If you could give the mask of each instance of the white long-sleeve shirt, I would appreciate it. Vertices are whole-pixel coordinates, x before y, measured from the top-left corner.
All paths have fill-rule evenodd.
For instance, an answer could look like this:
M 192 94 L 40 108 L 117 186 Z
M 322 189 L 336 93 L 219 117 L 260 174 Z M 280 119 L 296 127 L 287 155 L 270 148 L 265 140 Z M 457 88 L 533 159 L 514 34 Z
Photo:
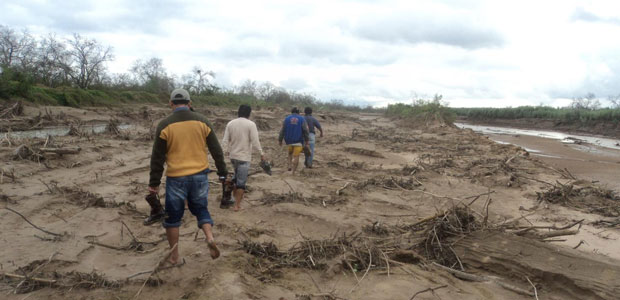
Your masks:
M 234 159 L 244 161 L 251 161 L 251 156 L 253 148 L 263 155 L 263 151 L 259 139 L 258 131 L 255 123 L 252 121 L 242 117 L 239 118 L 232 120 L 227 124 L 222 142 L 223 149 L 228 154 L 230 159 Z

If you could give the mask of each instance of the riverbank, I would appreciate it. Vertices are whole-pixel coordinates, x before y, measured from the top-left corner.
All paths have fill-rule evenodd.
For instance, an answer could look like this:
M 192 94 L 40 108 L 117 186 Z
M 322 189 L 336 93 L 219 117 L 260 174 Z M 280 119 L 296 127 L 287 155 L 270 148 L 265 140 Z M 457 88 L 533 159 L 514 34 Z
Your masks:
M 483 125 L 507 127 L 523 129 L 542 130 L 548 130 L 564 132 L 571 134 L 576 134 L 595 135 L 616 138 L 620 138 L 620 123 L 612 122 L 595 122 L 587 124 L 574 123 L 570 123 L 557 120 L 533 118 L 509 119 L 478 119 L 464 118 L 460 117 L 456 122 L 477 125 Z

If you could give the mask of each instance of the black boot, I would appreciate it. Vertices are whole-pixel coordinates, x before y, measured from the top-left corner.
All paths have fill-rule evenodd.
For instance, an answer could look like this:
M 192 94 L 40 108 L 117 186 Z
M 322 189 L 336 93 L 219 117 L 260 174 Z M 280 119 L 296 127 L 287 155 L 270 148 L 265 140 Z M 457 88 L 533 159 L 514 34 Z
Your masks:
M 149 225 L 161 221 L 165 218 L 165 212 L 160 202 L 159 194 L 153 193 L 146 196 L 145 199 L 149 204 L 151 208 L 150 215 L 144 220 L 143 225 Z
M 225 209 L 229 208 L 235 204 L 235 202 L 232 198 L 232 191 L 233 189 L 232 182 L 223 182 L 222 184 L 223 192 L 221 201 L 220 208 Z

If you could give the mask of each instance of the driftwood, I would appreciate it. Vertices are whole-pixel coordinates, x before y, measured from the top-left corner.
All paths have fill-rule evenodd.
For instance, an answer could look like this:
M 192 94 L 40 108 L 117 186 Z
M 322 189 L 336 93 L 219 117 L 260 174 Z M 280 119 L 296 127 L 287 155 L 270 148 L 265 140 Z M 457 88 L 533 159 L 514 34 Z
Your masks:
M 65 147 L 61 148 L 42 148 L 38 149 L 42 152 L 47 153 L 53 153 L 61 155 L 66 154 L 76 154 L 80 152 L 82 148 L 78 147 Z
M 601 256 L 585 254 L 576 250 L 504 233 L 477 232 L 460 240 L 452 247 L 465 265 L 480 270 L 485 270 L 496 275 L 509 274 L 514 278 L 520 278 L 524 287 L 530 283 L 524 279 L 531 278 L 533 282 L 539 282 L 543 287 L 537 291 L 538 295 L 548 293 L 559 296 L 559 299 L 616 299 L 620 292 L 620 261 Z

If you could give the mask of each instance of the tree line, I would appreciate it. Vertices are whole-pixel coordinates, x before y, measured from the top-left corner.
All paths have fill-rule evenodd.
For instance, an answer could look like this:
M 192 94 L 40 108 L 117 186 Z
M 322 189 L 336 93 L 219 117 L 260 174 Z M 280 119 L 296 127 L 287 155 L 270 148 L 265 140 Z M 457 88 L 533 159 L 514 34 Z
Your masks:
M 52 33 L 42 37 L 35 37 L 26 30 L 17 30 L 0 24 L 0 98 L 8 98 L 12 96 L 27 97 L 33 85 L 51 88 L 68 87 L 84 90 L 140 91 L 161 95 L 162 98 L 174 88 L 183 87 L 199 98 L 217 105 L 226 105 L 226 100 L 234 100 L 232 104 L 243 102 L 259 102 L 276 105 L 309 105 L 326 106 L 333 109 L 363 110 L 372 110 L 371 107 L 362 108 L 355 105 L 347 105 L 341 100 L 332 100 L 328 102 L 322 102 L 312 95 L 290 91 L 269 82 L 261 82 L 247 80 L 237 86 L 229 87 L 216 86 L 213 82 L 216 75 L 213 71 L 197 65 L 188 72 L 180 76 L 170 73 L 165 69 L 163 59 L 156 57 L 135 60 L 125 73 L 112 73 L 107 70 L 107 63 L 115 59 L 114 50 L 111 46 L 107 46 L 94 39 L 75 33 L 69 38 L 61 38 Z

